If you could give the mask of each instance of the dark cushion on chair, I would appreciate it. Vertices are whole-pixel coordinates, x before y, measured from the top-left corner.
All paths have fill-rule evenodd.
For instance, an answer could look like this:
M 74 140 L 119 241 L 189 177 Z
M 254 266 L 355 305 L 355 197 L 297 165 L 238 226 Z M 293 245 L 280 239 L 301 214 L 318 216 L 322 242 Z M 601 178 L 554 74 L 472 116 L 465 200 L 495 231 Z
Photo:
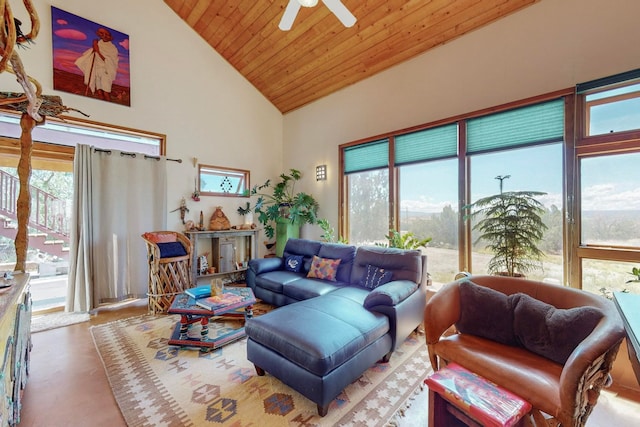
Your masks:
M 558 309 L 554 306 L 533 298 L 525 294 L 519 293 L 511 296 L 513 300 L 514 314 L 514 333 L 522 346 L 532 352 L 561 364 L 565 363 L 575 348 L 591 333 L 603 315 L 602 311 L 594 307 L 587 306 L 568 309 Z
M 460 318 L 455 327 L 462 333 L 467 333 L 509 345 L 517 344 L 513 327 L 513 314 L 511 302 L 508 296 L 495 290 L 478 285 L 468 280 L 460 282 Z
M 188 255 L 182 243 L 175 241 L 177 242 L 157 243 L 160 253 L 160 258 L 170 258 L 183 256 Z

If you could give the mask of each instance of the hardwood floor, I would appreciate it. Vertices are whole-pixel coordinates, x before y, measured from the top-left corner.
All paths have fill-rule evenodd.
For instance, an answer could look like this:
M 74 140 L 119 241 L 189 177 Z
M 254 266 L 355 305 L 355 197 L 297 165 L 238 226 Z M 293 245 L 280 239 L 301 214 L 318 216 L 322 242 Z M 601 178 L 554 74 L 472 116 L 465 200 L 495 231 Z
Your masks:
M 146 299 L 108 309 L 102 309 L 87 322 L 32 334 L 33 348 L 31 354 L 30 373 L 23 396 L 20 427 L 73 427 L 77 426 L 112 427 L 127 426 L 113 396 L 101 361 L 95 349 L 89 326 L 147 313 Z
M 89 327 L 95 325 L 133 316 L 141 315 L 147 312 L 146 300 L 140 300 L 124 305 L 102 309 L 87 322 L 32 334 L 33 349 L 31 354 L 30 373 L 23 396 L 20 427 L 74 427 L 78 426 L 107 427 L 127 426 L 114 399 L 101 361 L 95 349 Z M 610 391 L 603 393 L 586 427 L 632 427 L 640 425 L 640 396 L 630 395 L 621 396 Z M 421 392 L 398 423 L 398 427 L 426 427 L 426 392 Z

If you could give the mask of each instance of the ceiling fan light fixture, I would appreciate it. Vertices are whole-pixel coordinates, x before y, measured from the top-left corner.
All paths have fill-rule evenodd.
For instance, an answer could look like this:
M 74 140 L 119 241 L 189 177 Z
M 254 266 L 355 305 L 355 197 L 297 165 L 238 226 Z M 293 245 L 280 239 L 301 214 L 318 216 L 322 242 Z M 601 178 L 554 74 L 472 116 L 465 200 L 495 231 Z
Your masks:
M 318 0 L 297 0 L 300 5 L 304 7 L 313 7 L 317 5 L 318 4 Z

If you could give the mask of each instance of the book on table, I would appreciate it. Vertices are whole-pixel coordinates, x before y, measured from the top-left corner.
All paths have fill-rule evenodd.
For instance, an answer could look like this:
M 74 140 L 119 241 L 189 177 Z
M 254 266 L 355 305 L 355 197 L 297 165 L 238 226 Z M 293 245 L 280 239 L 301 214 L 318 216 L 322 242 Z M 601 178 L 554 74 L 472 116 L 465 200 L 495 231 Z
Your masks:
M 192 288 L 186 289 L 184 292 L 188 295 L 195 299 L 212 296 L 211 295 L 211 289 L 210 285 L 201 285 L 203 286 L 199 286 Z
M 255 296 L 245 288 L 226 288 L 222 295 L 216 295 L 195 299 L 196 305 L 214 312 L 221 310 L 229 311 L 235 308 L 241 307 L 245 307 L 254 303 L 255 303 Z

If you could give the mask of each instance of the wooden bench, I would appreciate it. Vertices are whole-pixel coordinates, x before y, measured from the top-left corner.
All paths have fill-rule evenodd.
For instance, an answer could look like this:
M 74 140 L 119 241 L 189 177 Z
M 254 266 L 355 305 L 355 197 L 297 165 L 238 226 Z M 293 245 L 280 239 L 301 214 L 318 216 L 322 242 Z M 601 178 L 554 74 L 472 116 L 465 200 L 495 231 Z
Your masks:
M 429 376 L 425 381 L 429 388 L 429 427 L 482 426 L 494 426 L 507 427 L 529 425 L 524 423 L 528 420 L 526 416 L 531 410 L 531 404 L 514 394 L 498 386 L 462 367 L 453 362 Z

